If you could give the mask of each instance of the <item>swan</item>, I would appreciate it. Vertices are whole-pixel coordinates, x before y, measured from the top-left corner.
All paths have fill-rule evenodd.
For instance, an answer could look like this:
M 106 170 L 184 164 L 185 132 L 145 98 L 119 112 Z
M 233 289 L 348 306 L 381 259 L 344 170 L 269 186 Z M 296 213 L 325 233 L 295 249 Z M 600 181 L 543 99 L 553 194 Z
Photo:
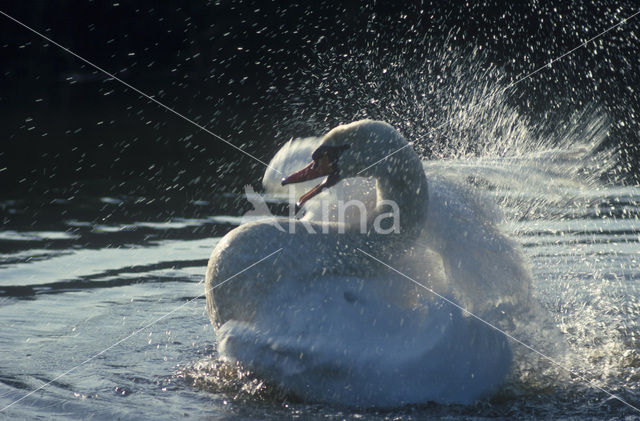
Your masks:
M 431 192 L 420 158 L 396 129 L 382 121 L 362 120 L 336 127 L 324 135 L 312 154 L 310 164 L 281 180 L 284 186 L 321 178 L 321 182 L 300 197 L 295 206 L 303 208 L 322 192 L 347 179 L 361 177 L 375 180 L 376 204 L 367 209 L 366 224 L 284 218 L 276 224 L 269 221 L 250 222 L 237 227 L 219 241 L 209 259 L 205 281 L 207 309 L 217 337 L 219 358 L 232 363 L 238 362 L 256 374 L 302 399 L 356 406 L 385 407 L 427 402 L 466 404 L 491 395 L 500 385 L 509 371 L 512 357 L 509 344 L 503 335 L 371 259 L 372 255 L 429 288 L 438 288 L 468 266 L 456 262 L 465 254 L 449 244 L 461 239 L 446 231 L 445 225 L 452 226 L 449 213 L 464 216 L 467 210 L 448 209 L 442 191 Z M 471 224 L 464 229 L 466 239 L 475 228 L 480 230 L 477 241 L 491 231 L 495 244 L 489 250 L 494 254 L 513 246 L 483 224 Z M 497 264 L 474 261 L 469 264 L 479 269 Z M 484 259 L 476 253 L 469 253 L 473 259 Z M 256 263 L 263 255 L 272 257 Z M 427 244 L 420 240 L 431 237 Z

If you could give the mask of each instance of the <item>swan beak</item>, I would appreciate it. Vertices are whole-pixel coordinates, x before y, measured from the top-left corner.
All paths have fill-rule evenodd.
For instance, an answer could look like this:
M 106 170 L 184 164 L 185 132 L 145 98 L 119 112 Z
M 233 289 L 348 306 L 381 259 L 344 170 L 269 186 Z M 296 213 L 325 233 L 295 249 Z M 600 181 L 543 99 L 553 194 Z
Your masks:
M 299 211 L 304 203 L 313 197 L 322 192 L 324 189 L 329 187 L 325 181 L 314 187 L 306 193 L 300 197 L 296 204 L 295 209 L 296 213 Z
M 330 176 L 325 180 L 317 185 L 300 197 L 300 198 L 296 204 L 296 213 L 304 203 L 321 192 L 324 189 L 332 186 L 336 182 L 330 182 L 332 170 L 332 166 L 326 156 L 322 156 L 319 160 L 315 161 L 315 160 L 302 169 L 282 179 L 281 183 L 283 187 L 288 184 L 298 183 L 307 181 L 324 176 Z
M 302 169 L 282 179 L 281 184 L 283 186 L 291 184 L 303 182 L 328 175 L 331 171 L 331 166 L 327 157 L 325 155 L 317 161 L 314 160 Z

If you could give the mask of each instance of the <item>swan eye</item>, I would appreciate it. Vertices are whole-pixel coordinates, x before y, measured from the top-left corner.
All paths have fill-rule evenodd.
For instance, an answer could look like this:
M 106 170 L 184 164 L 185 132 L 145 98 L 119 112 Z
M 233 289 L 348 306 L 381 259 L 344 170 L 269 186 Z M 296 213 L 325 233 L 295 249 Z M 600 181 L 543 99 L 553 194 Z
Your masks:
M 343 151 L 349 148 L 349 145 L 335 146 L 323 146 L 325 145 L 319 147 L 313 152 L 312 157 L 313 161 L 317 162 L 321 159 L 325 157 L 332 163 L 336 162 L 339 157 Z
M 312 160 L 315 162 L 318 162 L 322 157 L 326 155 L 326 150 L 321 146 L 313 152 L 312 156 Z

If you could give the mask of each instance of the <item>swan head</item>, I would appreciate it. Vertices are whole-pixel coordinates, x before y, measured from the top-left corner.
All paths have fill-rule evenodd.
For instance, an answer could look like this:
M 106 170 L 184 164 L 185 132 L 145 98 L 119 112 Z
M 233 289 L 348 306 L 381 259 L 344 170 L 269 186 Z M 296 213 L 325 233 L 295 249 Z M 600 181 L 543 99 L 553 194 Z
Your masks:
M 312 161 L 304 168 L 282 179 L 281 185 L 303 182 L 322 177 L 326 178 L 302 196 L 296 204 L 296 208 L 300 208 L 304 203 L 324 190 L 333 186 L 343 179 L 355 177 L 393 177 L 402 164 L 408 158 L 396 152 L 408 149 L 417 158 L 407 142 L 394 127 L 385 122 L 370 120 L 362 120 L 336 127 L 323 136 L 321 143 L 312 155 Z

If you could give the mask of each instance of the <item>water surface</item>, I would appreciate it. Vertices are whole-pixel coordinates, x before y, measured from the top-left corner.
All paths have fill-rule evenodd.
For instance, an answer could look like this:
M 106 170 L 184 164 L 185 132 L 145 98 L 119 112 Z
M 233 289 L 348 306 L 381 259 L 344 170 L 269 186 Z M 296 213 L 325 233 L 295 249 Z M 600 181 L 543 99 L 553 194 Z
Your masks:
M 421 405 L 389 410 L 361 410 L 314 403 L 301 403 L 239 369 L 221 368 L 216 360 L 215 337 L 203 304 L 203 276 L 208 254 L 222 235 L 243 219 L 215 213 L 220 207 L 202 198 L 185 204 L 185 215 L 155 220 L 155 210 L 145 215 L 141 197 L 93 197 L 88 195 L 49 204 L 59 212 L 41 228 L 18 221 L 0 234 L 0 318 L 4 326 L 1 332 L 0 394 L 3 407 L 49 382 L 53 382 L 4 410 L 2 414 L 19 418 L 47 417 L 114 418 L 202 417 L 275 418 L 294 416 L 304 418 L 419 418 L 435 416 L 580 416 L 584 415 L 608 417 L 634 414 L 633 410 L 513 343 L 514 350 L 521 355 L 508 382 L 493 399 L 470 406 Z M 615 187 L 589 191 L 588 203 L 580 213 L 564 219 L 525 219 L 505 225 L 524 247 L 534 274 L 534 297 L 562 334 L 562 342 L 548 350 L 568 368 L 634 404 L 640 403 L 637 324 L 640 320 L 639 286 L 640 226 L 638 220 L 640 187 Z M 2 202 L 3 213 L 10 218 L 35 204 L 26 200 Z M 138 209 L 133 218 L 122 212 L 101 224 L 102 218 L 123 208 Z M 531 345 L 545 347 L 543 338 L 533 338 Z M 236 200 L 231 194 L 217 200 Z

